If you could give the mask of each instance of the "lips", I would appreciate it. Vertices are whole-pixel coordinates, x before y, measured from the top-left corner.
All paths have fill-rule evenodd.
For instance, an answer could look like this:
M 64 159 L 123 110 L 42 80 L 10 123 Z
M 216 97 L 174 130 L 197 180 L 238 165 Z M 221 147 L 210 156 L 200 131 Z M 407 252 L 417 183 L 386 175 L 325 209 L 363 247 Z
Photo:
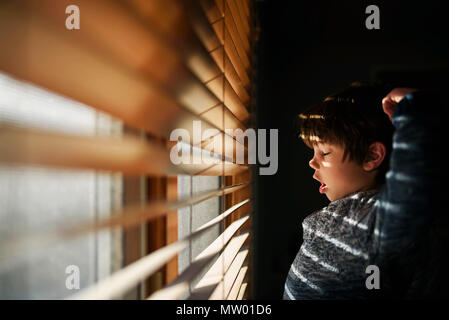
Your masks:
M 323 183 L 319 188 L 319 192 L 322 194 L 326 192 L 327 191 L 327 187 L 326 184 Z
M 321 181 L 314 175 L 313 178 L 321 183 L 321 186 L 319 188 L 319 192 L 322 194 L 326 192 L 327 190 L 327 185 Z

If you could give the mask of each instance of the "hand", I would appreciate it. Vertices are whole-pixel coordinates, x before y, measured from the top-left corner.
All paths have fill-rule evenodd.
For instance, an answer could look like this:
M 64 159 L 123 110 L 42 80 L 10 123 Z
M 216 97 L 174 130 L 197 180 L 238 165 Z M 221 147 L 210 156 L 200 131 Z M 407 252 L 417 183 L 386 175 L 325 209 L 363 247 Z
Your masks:
M 418 90 L 419 89 L 407 88 L 395 88 L 385 97 L 383 98 L 382 102 L 383 110 L 388 116 L 391 121 L 392 119 L 396 105 L 402 100 L 404 96 L 410 93 Z

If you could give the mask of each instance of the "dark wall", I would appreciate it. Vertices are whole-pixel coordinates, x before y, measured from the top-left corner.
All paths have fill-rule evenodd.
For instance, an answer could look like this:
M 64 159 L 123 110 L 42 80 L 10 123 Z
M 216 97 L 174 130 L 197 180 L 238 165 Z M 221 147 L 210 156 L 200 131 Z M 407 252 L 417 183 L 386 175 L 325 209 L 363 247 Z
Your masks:
M 261 30 L 257 47 L 256 102 L 256 122 L 258 128 L 277 128 L 279 132 L 279 166 L 277 174 L 270 176 L 256 176 L 256 213 L 253 220 L 254 236 L 253 267 L 253 299 L 282 299 L 284 282 L 289 268 L 302 242 L 301 222 L 306 216 L 327 204 L 327 199 L 318 192 L 318 182 L 312 179 L 313 170 L 307 166 L 312 154 L 297 137 L 293 124 L 296 117 L 305 107 L 322 99 L 327 95 L 344 88 L 351 82 L 356 80 L 367 81 L 382 80 L 398 85 L 421 86 L 447 85 L 447 73 L 449 66 L 448 28 L 442 1 L 421 1 L 414 4 L 409 1 L 390 1 L 386 3 L 378 1 L 265 1 L 257 3 L 257 12 Z M 366 30 L 365 25 L 365 7 L 374 3 L 380 7 L 380 30 Z

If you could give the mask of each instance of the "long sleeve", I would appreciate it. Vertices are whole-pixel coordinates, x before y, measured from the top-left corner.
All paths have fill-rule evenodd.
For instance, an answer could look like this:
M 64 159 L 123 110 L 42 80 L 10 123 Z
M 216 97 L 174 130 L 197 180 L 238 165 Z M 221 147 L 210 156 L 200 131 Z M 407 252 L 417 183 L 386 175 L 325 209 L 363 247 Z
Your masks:
M 376 205 L 378 218 L 374 232 L 379 255 L 399 253 L 408 248 L 422 236 L 426 236 L 434 218 L 441 213 L 442 207 L 441 203 L 445 199 L 444 190 L 447 179 L 447 128 L 448 111 L 445 107 L 441 92 L 416 92 L 407 95 L 400 101 L 396 107 L 393 118 L 395 129 L 393 140 L 393 148 L 390 160 L 390 169 L 386 177 L 386 183 L 381 191 Z

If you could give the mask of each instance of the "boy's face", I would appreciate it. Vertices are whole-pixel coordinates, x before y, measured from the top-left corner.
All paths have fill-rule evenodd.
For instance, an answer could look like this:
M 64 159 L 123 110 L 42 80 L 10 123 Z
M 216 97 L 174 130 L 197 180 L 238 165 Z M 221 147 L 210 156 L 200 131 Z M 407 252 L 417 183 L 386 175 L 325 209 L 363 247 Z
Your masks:
M 336 144 L 318 142 L 314 146 L 314 155 L 309 164 L 315 171 L 313 178 L 322 183 L 319 189 L 319 193 L 325 193 L 328 199 L 332 201 L 342 198 L 353 192 L 370 189 L 373 183 L 373 175 L 364 170 L 363 166 L 349 159 L 348 155 L 343 163 L 344 148 Z

